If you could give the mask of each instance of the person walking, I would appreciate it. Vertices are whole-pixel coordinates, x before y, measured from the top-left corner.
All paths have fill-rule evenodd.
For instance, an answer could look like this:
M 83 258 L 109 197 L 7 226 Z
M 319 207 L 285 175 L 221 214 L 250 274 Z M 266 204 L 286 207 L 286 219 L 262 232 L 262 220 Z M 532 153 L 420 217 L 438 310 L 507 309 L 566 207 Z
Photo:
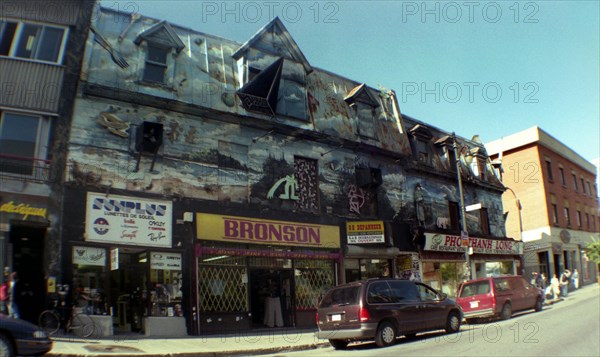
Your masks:
M 579 289 L 579 274 L 577 270 L 578 269 L 574 269 L 574 271 L 572 275 L 572 278 L 575 289 Z
M 560 283 L 560 295 L 563 297 L 567 297 L 568 293 L 568 286 L 570 281 L 570 277 L 571 275 L 569 270 L 565 268 L 565 271 L 561 274 Z
M 22 284 L 19 279 L 17 272 L 12 272 L 10 276 L 9 289 L 8 303 L 8 307 L 9 317 L 16 318 L 20 318 L 20 309 L 22 293 Z

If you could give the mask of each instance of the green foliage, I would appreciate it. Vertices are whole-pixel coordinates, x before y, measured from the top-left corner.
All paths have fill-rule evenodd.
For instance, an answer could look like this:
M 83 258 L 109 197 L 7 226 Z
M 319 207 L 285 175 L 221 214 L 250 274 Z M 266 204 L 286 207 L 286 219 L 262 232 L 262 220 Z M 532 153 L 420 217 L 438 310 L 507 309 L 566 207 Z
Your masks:
M 595 241 L 586 244 L 586 250 L 585 254 L 589 259 L 597 264 L 600 264 L 600 241 Z

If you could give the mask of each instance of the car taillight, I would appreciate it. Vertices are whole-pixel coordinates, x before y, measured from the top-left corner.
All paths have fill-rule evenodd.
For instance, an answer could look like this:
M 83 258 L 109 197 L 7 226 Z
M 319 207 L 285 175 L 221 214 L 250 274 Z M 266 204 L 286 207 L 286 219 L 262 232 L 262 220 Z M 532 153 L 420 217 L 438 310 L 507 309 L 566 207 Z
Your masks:
M 361 322 L 364 322 L 370 320 L 370 315 L 368 311 L 368 310 L 363 307 L 361 307 L 359 311 L 359 317 Z

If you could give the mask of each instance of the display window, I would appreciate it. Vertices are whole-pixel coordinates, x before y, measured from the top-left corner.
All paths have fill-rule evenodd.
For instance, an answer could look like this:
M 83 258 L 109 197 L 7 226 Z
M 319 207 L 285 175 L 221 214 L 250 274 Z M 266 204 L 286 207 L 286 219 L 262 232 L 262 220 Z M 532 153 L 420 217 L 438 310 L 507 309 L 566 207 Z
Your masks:
M 71 290 L 73 303 L 82 312 L 91 315 L 107 315 L 110 311 L 108 304 L 106 290 L 106 249 L 93 247 L 89 247 L 73 246 L 73 286 Z

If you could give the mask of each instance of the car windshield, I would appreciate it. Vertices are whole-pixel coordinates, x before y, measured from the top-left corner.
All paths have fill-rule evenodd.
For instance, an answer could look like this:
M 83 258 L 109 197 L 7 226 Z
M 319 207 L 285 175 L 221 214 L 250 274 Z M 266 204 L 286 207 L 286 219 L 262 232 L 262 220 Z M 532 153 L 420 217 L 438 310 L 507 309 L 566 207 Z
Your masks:
M 489 281 L 480 281 L 482 282 L 477 282 L 465 284 L 462 289 L 459 297 L 468 297 L 477 295 L 486 294 L 490 292 L 490 286 Z
M 359 296 L 360 286 L 353 286 L 351 287 L 336 288 L 332 290 L 325 296 L 321 302 L 320 307 L 329 307 L 339 305 L 351 305 L 358 304 L 358 300 Z

